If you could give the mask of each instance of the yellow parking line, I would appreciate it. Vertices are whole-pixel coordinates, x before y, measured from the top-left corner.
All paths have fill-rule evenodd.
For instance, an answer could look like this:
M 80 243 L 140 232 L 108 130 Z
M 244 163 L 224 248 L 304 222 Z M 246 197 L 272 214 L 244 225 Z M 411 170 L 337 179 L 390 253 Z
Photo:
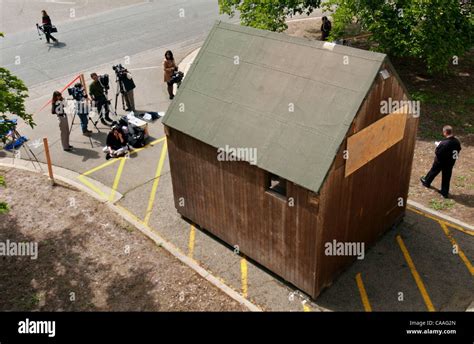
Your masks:
M 356 281 L 359 291 L 364 308 L 366 312 L 372 312 L 372 310 L 368 297 L 364 284 L 361 277 L 361 273 L 357 273 L 359 274 L 356 274 Z
M 86 176 L 97 171 L 102 169 L 117 162 L 119 160 L 117 159 L 112 159 L 94 168 L 83 173 L 82 172 L 82 176 Z
M 115 206 L 121 210 L 126 213 L 131 217 L 133 218 L 133 220 L 143 225 L 143 221 L 139 218 L 136 215 L 126 208 L 118 204 L 115 204 Z M 147 225 L 146 227 L 149 229 L 150 229 Z
M 407 209 L 411 211 L 438 222 L 443 222 L 454 229 L 455 229 L 469 235 L 474 236 L 474 232 L 472 231 L 467 230 L 462 227 L 452 223 L 441 220 L 441 219 L 421 211 L 412 207 L 408 206 L 407 205 Z
M 191 258 L 193 258 L 194 249 L 195 239 L 195 227 L 192 225 L 191 225 L 189 237 L 188 250 L 188 256 Z
M 306 300 L 305 299 L 302 303 L 304 313 L 305 312 L 310 312 L 312 311 L 310 307 L 306 304 Z
M 415 266 L 405 245 L 400 235 L 397 235 L 396 239 L 398 243 L 411 272 L 425 303 L 428 310 L 432 312 L 436 310 L 435 309 L 428 294 L 423 282 L 420 276 L 417 271 Z
M 81 175 L 77 177 L 81 182 L 104 199 L 106 200 L 108 198 L 107 195 L 94 185 L 90 182 L 82 175 Z
M 456 241 L 450 232 L 445 222 L 439 221 L 440 225 L 444 232 L 446 236 L 450 241 L 452 245 L 457 247 L 458 254 L 461 259 L 464 263 L 471 274 L 472 275 L 474 275 L 474 269 L 472 265 L 469 260 L 461 249 Z
M 82 172 L 83 177 L 88 175 L 104 168 L 117 162 L 118 162 L 119 159 L 112 159 L 94 168 L 83 173 Z M 135 149 L 130 153 L 136 153 L 141 151 L 152 146 L 165 140 L 166 138 L 167 137 L 163 137 L 155 140 L 143 147 L 141 148 Z
M 245 258 L 242 258 L 241 261 L 241 276 L 242 292 L 242 296 L 246 298 L 247 298 L 248 292 L 247 269 L 247 262 Z
M 122 173 L 125 163 L 127 159 L 125 158 L 120 158 L 120 164 L 117 170 L 113 185 L 112 190 L 109 197 L 109 201 L 113 201 L 116 191 L 118 187 L 119 182 L 121 178 Z
M 165 140 L 163 146 L 161 153 L 160 159 L 156 170 L 155 177 L 147 208 L 145 218 L 143 222 L 148 225 L 151 215 L 155 199 L 156 193 L 160 178 L 162 167 L 163 167 L 166 156 L 167 148 L 167 143 Z
M 163 137 L 159 139 L 157 139 L 153 141 L 141 148 L 134 149 L 129 153 L 137 153 L 152 146 L 161 142 L 167 139 L 165 138 L 167 137 Z

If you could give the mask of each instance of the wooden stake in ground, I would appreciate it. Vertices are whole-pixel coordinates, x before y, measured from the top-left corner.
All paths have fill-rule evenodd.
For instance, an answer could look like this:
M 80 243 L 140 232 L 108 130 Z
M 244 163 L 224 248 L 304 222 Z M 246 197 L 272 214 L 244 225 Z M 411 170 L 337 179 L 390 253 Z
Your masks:
M 52 167 L 52 165 L 49 148 L 48 141 L 46 137 L 44 138 L 43 139 L 44 149 L 46 157 L 48 168 L 49 177 L 52 184 L 53 185 L 55 184 Z

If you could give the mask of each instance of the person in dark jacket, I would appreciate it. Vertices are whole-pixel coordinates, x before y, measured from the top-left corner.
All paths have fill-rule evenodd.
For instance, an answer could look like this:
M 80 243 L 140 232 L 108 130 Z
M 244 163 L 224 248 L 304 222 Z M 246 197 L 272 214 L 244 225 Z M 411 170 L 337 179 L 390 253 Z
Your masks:
M 424 186 L 429 188 L 437 175 L 441 172 L 442 174 L 441 190 L 438 192 L 445 198 L 449 197 L 450 180 L 452 175 L 452 171 L 461 150 L 461 146 L 460 142 L 453 134 L 453 129 L 450 125 L 443 126 L 443 133 L 444 139 L 438 143 L 435 152 L 435 158 L 431 169 L 425 177 L 419 178 Z
M 103 125 L 110 126 L 113 121 L 109 116 L 110 112 L 109 106 L 109 102 L 105 94 L 103 85 L 101 83 L 97 74 L 98 73 L 93 73 L 90 75 L 93 80 L 89 87 L 89 94 L 93 102 L 97 109 L 99 116 L 100 120 Z
M 325 16 L 323 16 L 322 19 L 322 24 L 320 29 L 322 33 L 321 41 L 326 41 L 330 34 L 331 28 L 332 30 L 332 25 L 328 18 Z
M 42 27 L 45 34 L 47 43 L 50 43 L 50 40 L 52 40 L 56 43 L 58 43 L 58 40 L 54 37 L 51 35 L 52 27 L 53 27 L 52 24 L 51 20 L 49 16 L 45 10 L 42 10 Z

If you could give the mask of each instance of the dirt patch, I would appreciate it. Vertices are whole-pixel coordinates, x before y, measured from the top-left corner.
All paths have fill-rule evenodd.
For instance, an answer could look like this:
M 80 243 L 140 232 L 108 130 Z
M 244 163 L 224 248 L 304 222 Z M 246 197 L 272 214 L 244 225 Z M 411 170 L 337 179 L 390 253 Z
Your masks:
M 304 37 L 309 39 L 320 40 L 321 38 L 321 33 L 320 29 L 322 22 L 320 18 L 314 18 L 314 19 L 291 21 L 287 22 L 288 27 L 285 33 L 291 36 L 300 37 Z
M 38 256 L 35 261 L 29 257 L 0 256 L 0 310 L 31 311 L 242 311 L 246 309 L 180 262 L 165 250 L 157 245 L 102 204 L 88 195 L 66 185 L 51 186 L 46 177 L 38 174 L 12 169 L 0 168 L 0 174 L 5 176 L 7 188 L 1 190 L 1 199 L 9 203 L 10 212 L 0 216 L 0 242 L 38 242 Z
M 437 192 L 441 186 L 441 173 L 434 181 L 430 190 L 422 186 L 419 178 L 425 175 L 431 167 L 434 156 L 434 142 L 418 140 L 416 145 L 409 191 L 409 198 L 424 205 L 440 212 L 461 220 L 469 224 L 474 224 L 474 149 L 470 146 L 464 146 L 459 159 L 456 164 L 453 171 L 453 175 L 451 180 L 450 199 L 446 200 Z

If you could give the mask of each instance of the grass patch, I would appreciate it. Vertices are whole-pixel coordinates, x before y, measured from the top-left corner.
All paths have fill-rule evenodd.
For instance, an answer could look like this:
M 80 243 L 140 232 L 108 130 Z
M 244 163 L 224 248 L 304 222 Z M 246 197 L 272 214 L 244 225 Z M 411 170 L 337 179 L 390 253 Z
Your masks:
M 4 214 L 8 213 L 10 209 L 9 208 L 8 204 L 5 202 L 0 202 L 0 215 L 3 214 Z
M 435 210 L 446 210 L 451 209 L 454 207 L 455 203 L 454 201 L 450 199 L 446 200 L 435 199 L 431 199 L 429 203 L 429 207 Z
M 455 178 L 455 186 L 462 188 L 466 186 L 465 181 L 466 183 L 467 178 L 466 176 L 460 175 Z
M 18 307 L 19 309 L 30 310 L 37 308 L 40 302 L 40 298 L 38 294 L 36 293 L 29 296 L 25 296 L 18 300 Z

